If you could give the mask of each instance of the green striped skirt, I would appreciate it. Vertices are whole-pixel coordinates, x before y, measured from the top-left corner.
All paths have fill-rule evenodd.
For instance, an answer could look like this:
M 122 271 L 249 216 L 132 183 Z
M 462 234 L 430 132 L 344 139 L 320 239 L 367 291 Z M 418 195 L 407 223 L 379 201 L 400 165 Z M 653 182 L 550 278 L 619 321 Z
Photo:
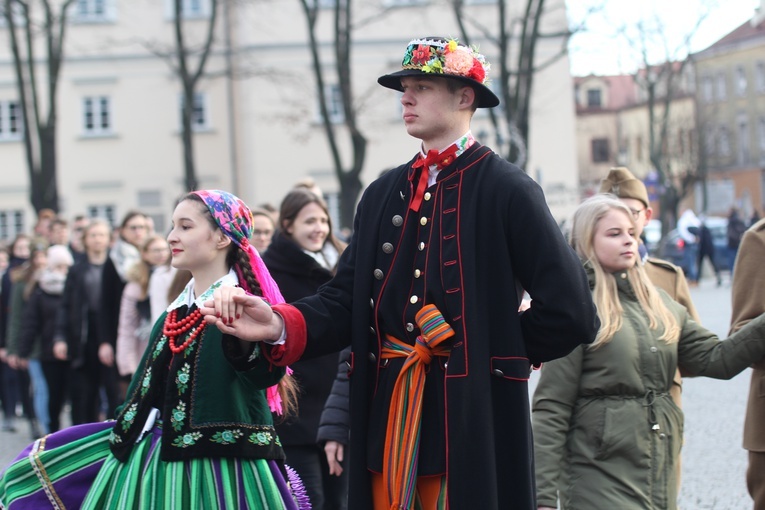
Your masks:
M 181 462 L 165 462 L 160 459 L 161 426 L 157 425 L 135 445 L 128 460 L 120 463 L 111 453 L 108 440 L 114 422 L 104 422 L 75 426 L 42 438 L 26 448 L 0 476 L 0 504 L 9 510 L 24 509 L 139 509 L 143 510 L 172 509 L 310 509 L 302 484 L 287 466 L 288 483 L 277 462 L 261 459 L 200 458 Z

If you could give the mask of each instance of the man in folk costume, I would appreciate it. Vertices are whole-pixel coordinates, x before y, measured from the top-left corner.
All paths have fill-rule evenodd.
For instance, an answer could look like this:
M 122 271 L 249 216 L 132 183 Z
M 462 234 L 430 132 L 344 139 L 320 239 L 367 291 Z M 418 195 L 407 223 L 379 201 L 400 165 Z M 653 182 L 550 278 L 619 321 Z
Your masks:
M 762 262 L 765 258 L 765 218 L 751 226 L 743 235 L 736 260 L 731 289 L 732 305 L 731 333 L 738 330 L 760 314 L 765 313 L 765 273 L 762 269 Z M 749 493 L 754 502 L 753 510 L 765 510 L 765 427 L 765 390 L 765 358 L 753 365 L 752 375 L 743 432 L 743 446 L 749 452 L 746 480 Z
M 342 349 L 344 340 L 351 339 L 350 395 L 351 423 L 349 508 L 536 510 L 527 382 L 531 366 L 565 355 L 578 345 L 594 340 L 599 324 L 582 264 L 565 241 L 547 206 L 541 189 L 528 175 L 476 141 L 469 128 L 474 109 L 498 106 L 499 99 L 485 86 L 489 64 L 477 51 L 447 39 L 427 37 L 409 42 L 400 71 L 378 78 L 379 84 L 402 92 L 403 119 L 408 133 L 422 141 L 420 153 L 370 184 L 358 206 L 351 243 L 340 259 L 337 275 L 314 296 L 271 308 L 255 297 L 223 293 L 206 312 L 219 328 L 245 339 L 283 342 L 287 351 L 305 346 L 303 359 Z M 243 315 L 232 322 L 214 318 L 217 312 L 231 313 L 233 303 Z M 518 314 L 524 288 L 534 298 L 530 309 Z M 302 325 L 307 326 L 307 340 L 298 334 Z

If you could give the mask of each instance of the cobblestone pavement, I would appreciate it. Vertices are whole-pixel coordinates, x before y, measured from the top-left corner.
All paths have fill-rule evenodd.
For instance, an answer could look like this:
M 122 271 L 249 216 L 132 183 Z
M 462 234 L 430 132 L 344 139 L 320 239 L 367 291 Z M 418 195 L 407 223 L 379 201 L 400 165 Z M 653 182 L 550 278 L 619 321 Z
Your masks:
M 742 425 L 750 377 L 750 369 L 729 381 L 719 381 L 705 378 L 687 379 L 684 384 L 683 405 L 686 417 L 682 488 L 679 502 L 682 510 L 746 510 L 752 507 L 745 485 L 746 453 L 741 446 Z M 727 335 L 730 317 L 730 290 L 727 280 L 720 289 L 716 287 L 713 280 L 704 280 L 699 287 L 692 289 L 692 296 L 704 325 L 723 337 Z M 8 464 L 30 440 L 27 424 L 20 420 L 18 433 L 0 432 L 0 469 Z

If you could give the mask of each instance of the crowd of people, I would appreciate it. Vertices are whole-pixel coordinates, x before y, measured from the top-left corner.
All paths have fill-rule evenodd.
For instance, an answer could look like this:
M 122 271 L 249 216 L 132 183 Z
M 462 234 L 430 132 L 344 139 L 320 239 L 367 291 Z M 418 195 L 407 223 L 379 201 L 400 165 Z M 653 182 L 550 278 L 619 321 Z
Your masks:
M 20 236 L 11 244 L 2 286 L 2 390 L 5 430 L 15 431 L 19 403 L 35 440 L 0 476 L 0 503 L 9 508 L 72 507 L 80 508 L 443 509 L 532 510 L 677 508 L 683 419 L 680 391 L 683 375 L 729 378 L 765 358 L 765 319 L 761 296 L 752 299 L 747 286 L 762 279 L 751 261 L 762 260 L 762 220 L 741 235 L 734 285 L 734 319 L 729 339 L 722 341 L 700 324 L 681 268 L 649 255 L 639 236 L 653 213 L 644 184 L 626 168 L 614 168 L 604 177 L 600 192 L 577 207 L 568 241 L 562 235 L 536 182 L 475 139 L 469 128 L 475 109 L 496 107 L 500 101 L 487 85 L 488 62 L 478 51 L 450 39 L 429 37 L 409 42 L 399 71 L 379 77 L 379 85 L 399 91 L 406 132 L 422 142 L 420 153 L 370 184 L 361 198 L 350 239 L 341 240 L 333 230 L 326 203 L 312 183 L 300 183 L 284 197 L 276 215 L 254 209 L 224 190 L 199 190 L 183 196 L 175 208 L 168 236 L 157 235 L 148 216 L 130 211 L 115 231 L 104 220 L 77 218 L 80 230 L 66 239 L 68 223 L 43 213 L 32 236 Z M 752 423 L 746 445 L 750 452 L 749 488 L 759 506 L 765 497 L 758 422 Z M 758 379 L 753 381 L 747 420 L 762 409 Z M 532 369 L 542 366 L 540 381 L 530 405 L 527 384 Z M 692 217 L 684 214 L 677 228 L 696 237 Z M 59 430 L 68 397 L 73 427 Z

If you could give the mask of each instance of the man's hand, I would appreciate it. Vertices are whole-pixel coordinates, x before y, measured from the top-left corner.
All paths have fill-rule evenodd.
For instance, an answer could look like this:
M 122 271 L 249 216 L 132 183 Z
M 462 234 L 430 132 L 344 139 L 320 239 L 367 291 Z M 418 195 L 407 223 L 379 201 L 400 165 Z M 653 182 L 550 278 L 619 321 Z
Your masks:
M 102 364 L 106 366 L 111 367 L 114 363 L 114 350 L 110 343 L 103 343 L 99 345 L 98 355 L 99 359 Z
M 325 445 L 324 449 L 329 467 L 329 474 L 332 475 L 339 476 L 343 473 L 342 463 L 344 456 L 344 444 L 334 441 L 327 441 Z
M 246 341 L 275 341 L 280 338 L 284 327 L 282 318 L 273 312 L 270 306 L 261 298 L 245 294 L 244 289 L 232 287 L 223 287 L 214 292 L 212 301 L 207 301 L 200 310 L 206 322 L 217 326 L 220 331 Z
M 56 341 L 53 346 L 53 353 L 55 358 L 62 361 L 67 360 L 68 352 L 68 345 L 63 341 Z

